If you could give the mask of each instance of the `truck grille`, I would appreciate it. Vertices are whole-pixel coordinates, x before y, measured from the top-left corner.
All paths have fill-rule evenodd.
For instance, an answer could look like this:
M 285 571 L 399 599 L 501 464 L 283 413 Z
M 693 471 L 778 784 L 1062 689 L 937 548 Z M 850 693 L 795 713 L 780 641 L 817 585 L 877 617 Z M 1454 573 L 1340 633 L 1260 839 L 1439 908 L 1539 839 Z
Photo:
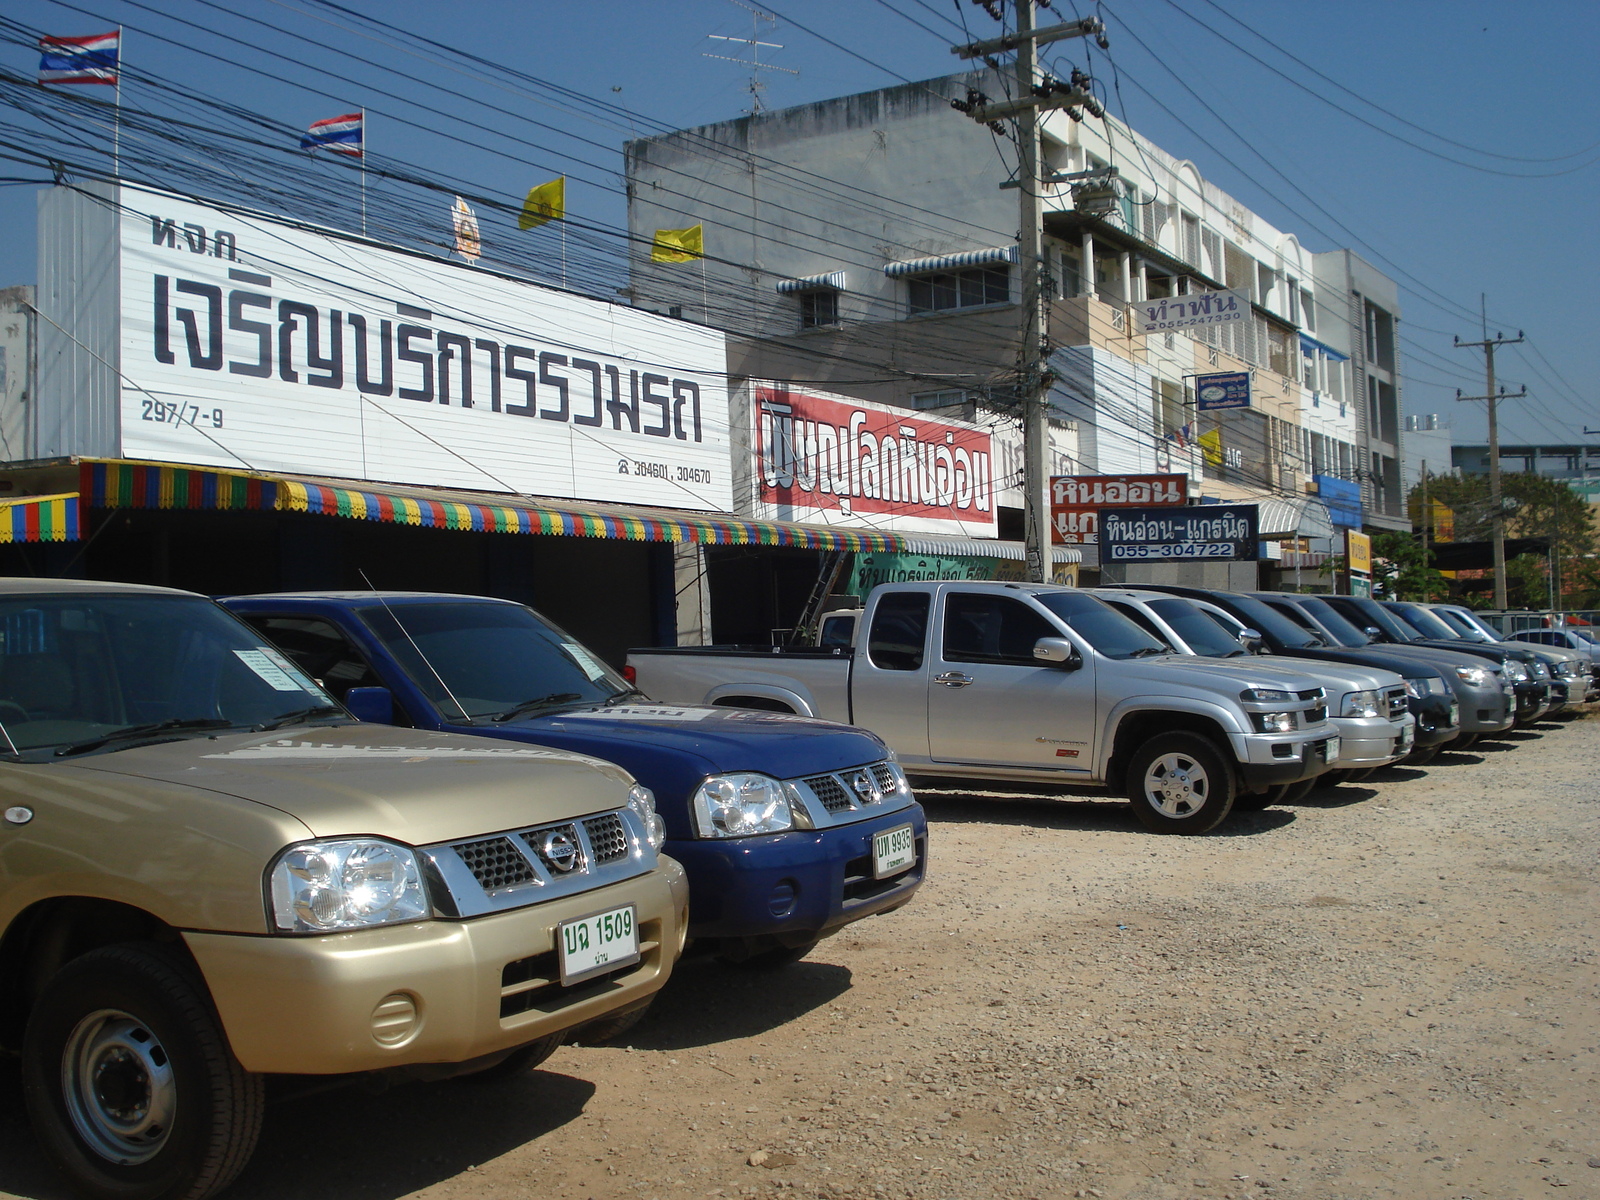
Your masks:
M 657 858 L 645 839 L 645 832 L 632 810 L 623 809 L 578 819 L 421 848 L 435 906 L 443 915 L 467 917 L 503 910 L 605 886 L 653 869 Z
M 1388 715 L 1391 720 L 1397 720 L 1404 716 L 1408 709 L 1408 702 L 1404 687 L 1389 690 L 1385 694 L 1387 698 Z
M 827 811 L 834 813 L 849 810 L 852 806 L 849 794 L 843 784 L 834 775 L 822 775 L 807 778 L 803 782 L 810 787 Z
M 787 788 L 802 801 L 818 827 L 852 822 L 868 816 L 908 806 L 913 800 L 909 785 L 893 760 L 882 760 L 877 762 L 787 781 Z

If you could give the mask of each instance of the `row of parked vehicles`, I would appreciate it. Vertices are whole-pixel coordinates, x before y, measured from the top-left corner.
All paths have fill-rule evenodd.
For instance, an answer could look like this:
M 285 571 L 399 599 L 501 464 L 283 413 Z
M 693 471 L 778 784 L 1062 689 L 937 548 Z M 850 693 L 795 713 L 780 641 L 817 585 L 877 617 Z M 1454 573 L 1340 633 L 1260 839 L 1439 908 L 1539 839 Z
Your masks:
M 844 645 L 766 652 L 718 648 L 635 651 L 621 675 L 524 605 L 479 597 L 363 592 L 207 598 L 153 587 L 60 580 L 2 580 L 0 597 L 0 1048 L 21 1053 L 26 1100 L 41 1146 L 85 1195 L 126 1200 L 196 1200 L 227 1186 L 254 1151 L 269 1076 L 485 1077 L 531 1068 L 563 1043 L 617 1038 L 639 1019 L 687 947 L 754 970 L 785 965 L 845 925 L 907 904 L 927 871 L 927 822 L 907 777 L 1124 791 L 1151 830 L 1204 833 L 1235 809 L 1288 800 L 1336 772 L 1341 779 L 1544 715 L 1593 691 L 1597 665 L 1564 648 L 1501 644 L 1460 612 L 1332 598 L 990 584 L 886 585 L 871 596 Z

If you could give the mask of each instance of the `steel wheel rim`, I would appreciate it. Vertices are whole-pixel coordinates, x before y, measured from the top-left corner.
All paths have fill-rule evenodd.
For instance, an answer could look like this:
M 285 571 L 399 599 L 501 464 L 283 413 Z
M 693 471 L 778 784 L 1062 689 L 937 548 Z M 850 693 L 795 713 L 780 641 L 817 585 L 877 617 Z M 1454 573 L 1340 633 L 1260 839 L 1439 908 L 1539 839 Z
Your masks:
M 1191 756 L 1171 751 L 1158 757 L 1148 766 L 1144 776 L 1143 789 L 1147 800 L 1161 815 L 1173 819 L 1183 819 L 1194 816 L 1205 804 L 1210 794 L 1210 780 L 1203 766 Z
M 168 1141 L 177 1104 L 176 1085 L 169 1056 L 147 1024 L 120 1010 L 99 1010 L 79 1020 L 68 1039 L 62 1055 L 62 1089 L 68 1113 L 80 1137 L 100 1157 L 122 1166 L 142 1164 L 157 1155 Z

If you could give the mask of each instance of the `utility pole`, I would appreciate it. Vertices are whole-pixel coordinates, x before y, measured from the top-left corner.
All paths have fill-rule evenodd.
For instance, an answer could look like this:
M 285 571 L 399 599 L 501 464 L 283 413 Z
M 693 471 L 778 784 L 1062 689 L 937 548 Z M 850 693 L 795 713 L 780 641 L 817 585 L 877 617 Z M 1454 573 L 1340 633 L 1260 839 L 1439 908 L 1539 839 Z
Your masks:
M 1501 476 L 1496 402 L 1526 396 L 1526 386 L 1516 393 L 1506 393 L 1502 387 L 1497 395 L 1494 359 L 1495 350 L 1499 345 L 1521 343 L 1525 338 L 1520 330 L 1516 338 L 1508 339 L 1500 332 L 1492 339 L 1487 336 L 1486 301 L 1482 321 L 1483 340 L 1475 342 L 1463 342 L 1456 336 L 1455 343 L 1458 348 L 1482 348 L 1485 354 L 1486 390 L 1484 396 L 1468 397 L 1457 390 L 1457 401 L 1486 400 L 1488 431 L 1495 607 L 1502 612 L 1508 608 L 1504 537 L 1504 512 L 1501 494 Z
M 1105 47 L 1104 26 L 1096 17 L 1036 29 L 1033 10 L 1036 0 L 1015 0 L 1015 31 L 1013 35 L 951 48 L 960 58 L 988 57 L 994 53 L 1015 49 L 1016 100 L 996 104 L 977 94 L 951 104 L 979 122 L 997 128 L 1000 119 L 1016 118 L 1019 155 L 1018 187 L 1020 200 L 1019 264 L 1021 279 L 1021 337 L 1018 366 L 1018 397 L 1023 421 L 1026 573 L 1032 582 L 1049 582 L 1052 562 L 1049 495 L 1049 351 L 1049 274 L 1045 260 L 1042 187 L 1061 180 L 1043 178 L 1039 113 L 1044 109 L 1083 108 L 1100 117 L 1104 110 L 1077 82 L 1040 81 L 1036 53 L 1039 44 L 1077 37 L 1096 36 Z

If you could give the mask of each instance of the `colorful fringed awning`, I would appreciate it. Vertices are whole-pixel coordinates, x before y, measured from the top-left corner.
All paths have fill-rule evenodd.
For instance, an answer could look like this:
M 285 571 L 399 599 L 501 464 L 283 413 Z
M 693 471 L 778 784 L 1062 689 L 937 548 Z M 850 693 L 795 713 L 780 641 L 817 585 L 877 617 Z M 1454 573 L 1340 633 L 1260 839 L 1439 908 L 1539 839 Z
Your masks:
M 79 495 L 71 493 L 27 497 L 13 501 L 0 501 L 0 543 L 27 543 L 76 541 L 79 537 Z
M 439 529 L 587 537 L 642 541 L 789 546 L 814 549 L 881 552 L 899 550 L 904 539 L 894 534 L 641 509 L 614 508 L 546 501 L 499 504 L 465 500 L 444 493 L 381 491 L 307 480 L 122 461 L 86 461 L 81 464 L 83 496 L 96 508 L 249 509 L 307 513 Z

